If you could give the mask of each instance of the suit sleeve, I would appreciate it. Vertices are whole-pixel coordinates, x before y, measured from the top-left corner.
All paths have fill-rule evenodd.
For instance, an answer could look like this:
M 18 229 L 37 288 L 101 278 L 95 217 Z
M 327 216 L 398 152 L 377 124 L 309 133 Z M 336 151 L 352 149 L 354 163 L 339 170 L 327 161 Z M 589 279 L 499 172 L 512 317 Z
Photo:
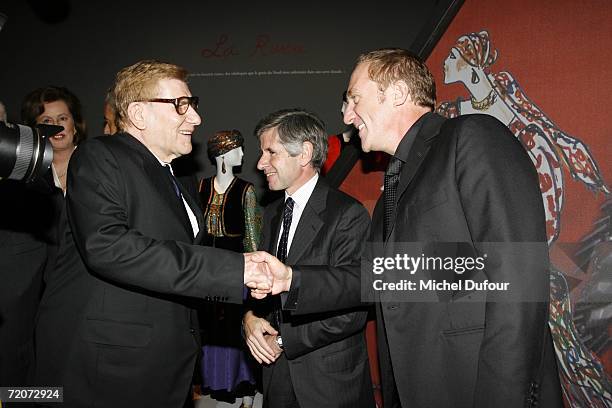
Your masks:
M 331 245 L 328 265 L 293 266 L 301 271 L 302 282 L 297 303 L 299 309 L 302 304 L 314 302 L 302 298 L 302 294 L 307 299 L 319 299 L 334 300 L 342 296 L 343 291 L 352 292 L 352 297 L 360 298 L 360 282 L 358 278 L 352 288 L 343 285 L 348 280 L 341 275 L 348 274 L 352 277 L 360 275 L 360 258 L 366 239 L 369 228 L 369 217 L 365 209 L 358 203 L 354 203 L 344 211 L 339 210 L 340 218 L 337 224 L 328 227 L 333 229 L 333 235 L 330 240 Z M 333 304 L 331 310 L 341 310 L 337 312 L 315 315 L 292 316 L 292 326 L 287 330 L 281 332 L 286 345 L 285 350 L 287 357 L 291 359 L 350 336 L 363 330 L 367 317 L 367 311 L 359 301 L 355 303 L 361 307 L 342 311 L 343 307 L 339 304 Z M 305 320 L 303 324 L 298 323 Z
M 140 209 L 130 207 L 128 203 L 129 184 L 125 182 L 126 178 L 148 177 L 146 174 L 126 174 L 109 148 L 98 140 L 93 139 L 78 147 L 70 162 L 68 178 L 67 210 L 71 228 L 79 251 L 85 263 L 93 274 L 125 286 L 138 288 L 161 293 L 203 298 L 209 296 L 221 300 L 238 303 L 242 303 L 244 261 L 242 254 L 194 245 L 184 242 L 163 239 L 143 235 L 131 221 L 134 215 L 129 213 Z M 159 219 L 151 219 L 150 223 L 164 223 L 162 214 Z
M 338 226 L 334 240 L 333 256 L 336 262 L 323 266 L 301 265 L 291 265 L 295 275 L 299 273 L 299 286 L 292 286 L 282 307 L 296 315 L 326 312 L 364 306 L 361 296 L 361 256 L 369 230 L 370 220 L 366 210 L 359 205 L 349 211 L 344 212 Z
M 368 312 L 363 306 L 357 310 L 348 313 L 332 315 L 331 317 L 322 317 L 318 315 L 310 315 L 307 323 L 293 325 L 289 330 L 282 330 L 282 335 L 285 347 L 285 353 L 288 359 L 292 359 L 351 336 L 358 332 L 363 331 L 367 318 Z
M 536 172 L 524 149 L 504 125 L 495 119 L 480 115 L 461 122 L 456 140 L 456 181 L 467 222 L 474 243 L 494 243 L 502 266 L 487 261 L 486 274 L 490 282 L 510 282 L 511 291 L 507 293 L 508 299 L 487 299 L 485 310 L 485 327 L 478 358 L 478 374 L 474 399 L 476 407 L 507 406 L 523 406 L 527 390 L 537 368 L 547 327 L 549 282 L 544 212 Z M 520 248 L 527 250 L 520 254 Z M 529 297 L 529 301 L 520 300 Z

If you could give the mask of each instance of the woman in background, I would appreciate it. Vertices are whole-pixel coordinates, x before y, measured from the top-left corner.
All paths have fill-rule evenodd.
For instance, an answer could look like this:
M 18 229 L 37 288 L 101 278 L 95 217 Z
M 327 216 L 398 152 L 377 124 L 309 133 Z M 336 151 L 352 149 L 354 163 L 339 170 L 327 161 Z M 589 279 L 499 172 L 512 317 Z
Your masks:
M 22 122 L 27 125 L 33 127 L 37 124 L 46 124 L 63 126 L 64 130 L 49 138 L 53 151 L 53 161 L 51 167 L 51 174 L 53 183 L 56 187 L 61 188 L 65 196 L 66 188 L 66 176 L 69 159 L 77 145 L 86 138 L 86 127 L 82 112 L 81 104 L 78 98 L 65 87 L 47 86 L 33 91 L 26 96 L 22 104 L 21 111 Z

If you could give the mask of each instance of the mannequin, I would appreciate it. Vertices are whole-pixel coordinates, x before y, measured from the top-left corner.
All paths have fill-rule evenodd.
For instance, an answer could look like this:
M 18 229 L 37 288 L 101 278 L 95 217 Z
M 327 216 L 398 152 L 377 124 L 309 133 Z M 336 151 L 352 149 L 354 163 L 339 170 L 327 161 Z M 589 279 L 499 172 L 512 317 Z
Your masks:
M 216 162 L 216 173 L 214 177 L 204 179 L 200 182 L 199 193 L 204 206 L 205 230 L 203 244 L 240 252 L 249 252 L 257 249 L 261 228 L 261 215 L 257 203 L 254 187 L 251 183 L 234 176 L 234 168 L 242 165 L 243 151 L 243 138 L 238 130 L 217 132 L 208 142 L 208 154 Z M 236 397 L 243 397 L 242 407 L 248 408 L 252 406 L 255 389 L 254 365 L 249 354 L 246 350 L 241 333 L 242 305 L 215 303 L 210 302 L 200 309 L 200 325 L 203 331 L 202 386 L 203 390 L 210 390 L 213 398 L 231 402 Z

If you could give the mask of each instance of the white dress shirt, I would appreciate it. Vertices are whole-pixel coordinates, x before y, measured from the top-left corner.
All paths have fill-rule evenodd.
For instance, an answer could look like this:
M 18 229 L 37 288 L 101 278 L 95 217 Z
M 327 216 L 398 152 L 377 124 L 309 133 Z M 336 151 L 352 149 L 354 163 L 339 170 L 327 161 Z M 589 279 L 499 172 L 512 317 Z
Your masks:
M 288 197 L 290 197 L 294 200 L 294 204 L 287 245 L 287 256 L 289 252 L 295 232 L 304 209 L 313 192 L 319 177 L 318 172 L 308 181 L 291 195 L 289 195 L 285 190 L 285 202 Z M 278 251 L 278 244 L 283 232 L 283 227 L 281 222 L 281 227 L 276 245 Z
M 199 228 L 198 224 L 197 219 L 191 208 L 187 203 L 181 192 L 181 198 L 183 202 L 185 208 L 192 228 L 194 237 L 195 238 L 199 232 Z M 162 166 L 168 166 L 173 176 L 174 174 L 172 167 L 170 163 L 165 163 L 152 153 L 156 158 Z

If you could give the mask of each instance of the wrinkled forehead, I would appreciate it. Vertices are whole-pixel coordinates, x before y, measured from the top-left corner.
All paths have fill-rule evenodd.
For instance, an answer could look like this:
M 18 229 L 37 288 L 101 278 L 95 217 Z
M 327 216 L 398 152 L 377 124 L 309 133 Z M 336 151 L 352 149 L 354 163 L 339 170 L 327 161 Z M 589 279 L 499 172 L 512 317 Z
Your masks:
M 43 111 L 39 116 L 48 115 L 59 115 L 66 114 L 71 116 L 70 110 L 66 102 L 62 99 L 58 99 L 53 101 L 43 103 Z
M 279 127 L 276 126 L 268 128 L 261 132 L 260 141 L 261 144 L 266 143 L 266 144 L 270 144 L 276 141 L 277 142 L 279 141 L 278 132 L 278 128 Z
M 262 150 L 273 148 L 277 150 L 280 149 L 284 149 L 284 146 L 281 141 L 278 131 L 278 126 L 267 129 L 261 133 L 260 142 L 260 146 Z
M 365 85 L 372 81 L 368 74 L 369 63 L 362 63 L 355 67 L 352 73 L 350 78 L 349 83 L 346 94 L 348 99 L 356 95 Z
M 168 98 L 175 98 L 183 96 L 191 96 L 191 93 L 187 84 L 187 83 L 181 80 L 172 78 L 164 78 L 159 80 L 152 88 L 154 94 L 155 93 L 157 97 Z

